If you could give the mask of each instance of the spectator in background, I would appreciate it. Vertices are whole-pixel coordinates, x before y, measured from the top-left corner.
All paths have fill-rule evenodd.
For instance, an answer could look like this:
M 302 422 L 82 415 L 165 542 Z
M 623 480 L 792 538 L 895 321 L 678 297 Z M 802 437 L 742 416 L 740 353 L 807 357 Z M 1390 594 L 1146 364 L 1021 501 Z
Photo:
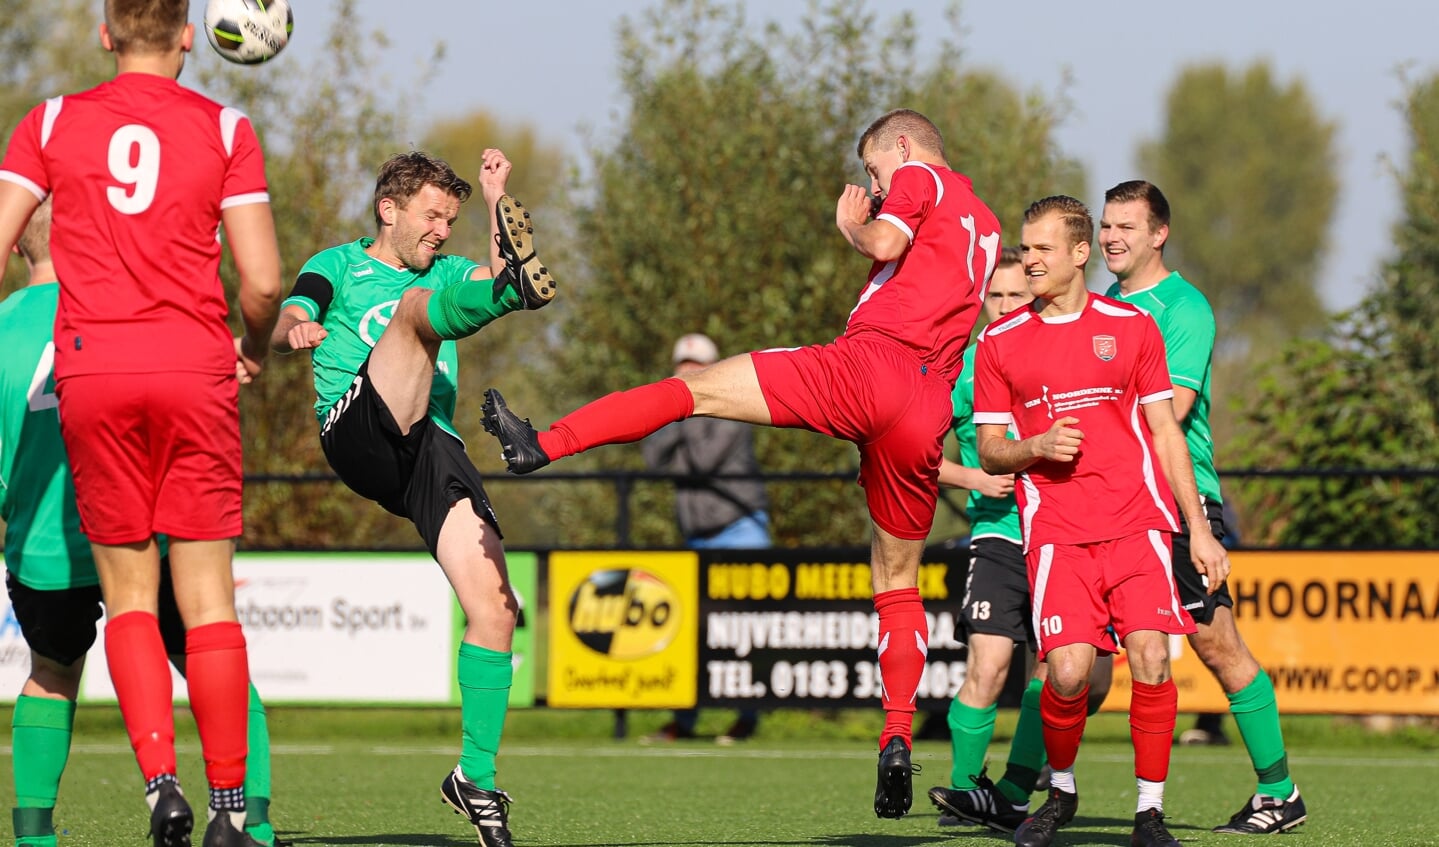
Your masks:
M 752 425 L 720 418 L 692 417 L 667 425 L 645 439 L 640 446 L 648 469 L 686 475 L 675 481 L 676 520 L 685 545 L 691 549 L 758 549 L 770 547 L 768 500 L 762 480 L 737 476 L 759 473 L 755 452 Z M 702 369 L 719 360 L 717 344 L 705 334 L 689 333 L 676 340 L 672 356 L 675 377 Z M 695 737 L 697 710 L 676 710 L 674 719 L 648 740 L 671 740 Z M 742 709 L 730 729 L 715 739 L 725 745 L 753 736 L 759 716 L 754 709 Z

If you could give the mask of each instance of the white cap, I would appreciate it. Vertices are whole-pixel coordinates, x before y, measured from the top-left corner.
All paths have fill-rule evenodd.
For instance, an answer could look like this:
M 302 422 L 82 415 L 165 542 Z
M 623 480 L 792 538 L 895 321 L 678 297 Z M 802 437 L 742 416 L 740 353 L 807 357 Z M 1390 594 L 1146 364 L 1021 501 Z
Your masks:
M 702 333 L 690 333 L 679 338 L 674 347 L 672 358 L 673 363 L 677 364 L 681 362 L 689 361 L 704 365 L 712 364 L 718 360 L 719 356 L 717 347 L 712 339 Z

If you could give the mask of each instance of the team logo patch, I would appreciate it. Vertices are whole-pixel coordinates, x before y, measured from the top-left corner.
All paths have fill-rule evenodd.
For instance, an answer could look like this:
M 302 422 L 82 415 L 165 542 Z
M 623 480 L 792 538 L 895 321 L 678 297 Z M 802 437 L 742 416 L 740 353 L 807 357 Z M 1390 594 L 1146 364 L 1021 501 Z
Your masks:
M 1113 359 L 1117 353 L 1117 346 L 1116 339 L 1110 335 L 1097 335 L 1092 337 L 1093 351 L 1098 358 L 1107 362 Z

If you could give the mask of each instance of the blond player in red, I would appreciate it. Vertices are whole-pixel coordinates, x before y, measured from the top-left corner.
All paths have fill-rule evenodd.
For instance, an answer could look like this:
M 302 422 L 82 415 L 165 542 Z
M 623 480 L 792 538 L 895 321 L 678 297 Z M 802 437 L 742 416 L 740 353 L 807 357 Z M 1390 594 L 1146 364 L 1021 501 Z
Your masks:
M 699 370 L 607 396 L 578 409 L 539 434 L 507 409 L 497 391 L 487 391 L 485 427 L 499 438 L 511 472 L 528 473 L 554 460 L 602 445 L 636 441 L 670 423 L 695 415 L 778 427 L 802 428 L 854 442 L 860 451 L 860 475 L 873 525 L 872 575 L 886 720 L 880 739 L 879 777 L 873 809 L 881 817 L 901 818 L 911 806 L 911 732 L 917 687 L 924 667 L 929 632 L 917 585 L 920 558 L 934 516 L 943 439 L 952 415 L 951 392 L 1000 247 L 999 224 L 992 212 L 973 192 L 969 179 L 948 167 L 940 133 L 930 120 L 909 109 L 881 115 L 863 134 L 857 148 L 882 207 L 872 219 L 870 200 L 861 186 L 846 186 L 836 205 L 836 225 L 850 245 L 875 262 L 843 334 L 830 344 L 740 354 Z
M 1018 473 L 1016 486 L 1040 657 L 1051 667 L 1040 698 L 1045 744 L 1053 774 L 1049 800 L 1017 828 L 1014 842 L 1022 847 L 1047 847 L 1079 807 L 1073 768 L 1085 724 L 1089 674 L 1098 653 L 1116 650 L 1110 626 L 1124 644 L 1133 677 L 1130 719 L 1139 797 L 1131 843 L 1135 847 L 1179 847 L 1163 823 L 1163 798 L 1178 696 L 1169 668 L 1168 635 L 1193 633 L 1194 625 L 1178 598 L 1170 555 L 1170 536 L 1178 530 L 1176 498 L 1190 524 L 1204 520 L 1185 440 L 1171 409 L 1173 393 L 1158 325 L 1140 309 L 1087 291 L 1084 274 L 1095 226 L 1087 208 L 1073 197 L 1057 196 L 1037 201 L 1026 211 L 1021 238 L 1022 261 L 1035 301 L 1027 308 L 986 327 L 977 346 L 974 413 L 982 468 L 990 474 Z M 1212 535 L 1197 533 L 1190 552 L 1195 565 L 1215 591 L 1228 575 L 1227 555 Z
M 53 196 L 52 254 L 61 285 L 55 328 L 55 374 L 63 436 L 73 471 L 82 528 L 91 541 L 109 618 L 105 632 L 107 660 L 143 779 L 155 846 L 188 845 L 194 816 L 178 787 L 170 676 L 156 615 L 161 564 L 155 536 L 169 535 L 175 597 L 185 623 L 189 697 L 201 738 L 210 793 L 206 847 L 240 847 L 253 843 L 244 833 L 248 673 L 245 642 L 235 611 L 231 558 L 241 528 L 241 455 L 237 389 L 260 371 L 280 301 L 279 259 L 260 146 L 247 118 L 176 83 L 194 38 L 186 0 L 106 0 L 100 43 L 116 57 L 116 77 L 88 91 L 52 98 L 34 108 L 17 126 L 0 167 L 0 250 L 7 253 L 40 201 Z M 228 306 L 218 275 L 221 224 L 240 276 L 239 304 L 246 333 L 238 340 L 227 329 Z

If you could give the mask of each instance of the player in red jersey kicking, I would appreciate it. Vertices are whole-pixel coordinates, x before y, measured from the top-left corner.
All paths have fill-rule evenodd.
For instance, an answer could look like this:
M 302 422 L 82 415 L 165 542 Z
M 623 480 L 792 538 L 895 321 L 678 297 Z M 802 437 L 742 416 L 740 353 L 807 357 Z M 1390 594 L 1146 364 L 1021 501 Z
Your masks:
M 952 412 L 950 397 L 965 346 L 1000 249 L 999 222 L 972 190 L 970 180 L 948 167 L 939 130 L 914 110 L 895 110 L 880 117 L 863 133 L 857 148 L 881 207 L 872 218 L 870 200 L 861 186 L 846 185 L 836 205 L 836 224 L 848 243 L 875 262 L 843 334 L 830 344 L 740 354 L 693 372 L 601 398 L 569 414 L 539 434 L 507 408 L 497 390 L 486 392 L 485 428 L 500 439 L 511 473 L 529 473 L 554 460 L 602 445 L 636 441 L 673 422 L 693 416 L 707 416 L 762 425 L 806 429 L 857 443 L 860 451 L 860 477 L 872 522 L 872 584 L 879 621 L 879 651 L 886 722 L 880 738 L 879 776 L 873 809 L 881 817 L 901 818 L 911 806 L 911 730 L 917 688 L 924 666 L 929 631 L 917 586 L 918 565 L 935 510 L 942 443 Z
M 1174 495 L 1191 525 L 1205 520 L 1186 444 L 1172 410 L 1172 391 L 1160 329 L 1142 310 L 1087 291 L 1084 274 L 1095 226 L 1087 208 L 1073 197 L 1057 196 L 1037 201 L 1026 211 L 1021 239 L 1024 266 L 1035 301 L 1030 307 L 985 328 L 976 351 L 975 410 L 981 464 L 988 474 L 1015 473 L 1039 655 L 1051 668 L 1040 698 L 1045 745 L 1053 773 L 1048 800 L 1015 831 L 1019 847 L 1047 847 L 1079 806 L 1073 768 L 1086 719 L 1088 676 L 1098 653 L 1117 650 L 1110 626 L 1126 648 L 1133 677 L 1130 717 L 1139 795 L 1131 844 L 1137 847 L 1179 847 L 1163 823 L 1162 805 L 1176 715 L 1177 691 L 1170 675 L 1168 635 L 1194 633 L 1194 624 L 1178 598 L 1171 559 L 1171 535 L 1179 530 Z M 1226 551 L 1210 534 L 1196 533 L 1190 555 L 1214 592 L 1228 576 Z
M 195 816 L 178 788 L 169 667 L 156 616 L 161 567 L 156 535 L 169 535 L 175 597 L 185 623 L 189 696 L 202 741 L 212 811 L 205 847 L 245 846 L 245 769 L 249 678 L 245 642 L 235 611 L 231 558 L 241 527 L 241 452 L 237 389 L 260 371 L 280 300 L 279 258 L 259 143 L 247 118 L 176 83 L 194 38 L 186 0 L 106 0 L 100 43 L 116 56 L 117 76 L 91 90 L 50 99 L 27 114 L 13 134 L 0 169 L 0 253 L 8 253 L 38 203 L 53 196 L 52 255 L 61 282 L 54 336 L 56 385 L 63 438 L 72 466 L 82 528 L 91 543 L 109 617 L 105 637 L 110 672 L 146 788 L 155 847 L 188 845 Z M 226 325 L 228 307 L 218 273 L 221 224 L 240 276 L 239 302 L 246 334 L 235 340 Z

